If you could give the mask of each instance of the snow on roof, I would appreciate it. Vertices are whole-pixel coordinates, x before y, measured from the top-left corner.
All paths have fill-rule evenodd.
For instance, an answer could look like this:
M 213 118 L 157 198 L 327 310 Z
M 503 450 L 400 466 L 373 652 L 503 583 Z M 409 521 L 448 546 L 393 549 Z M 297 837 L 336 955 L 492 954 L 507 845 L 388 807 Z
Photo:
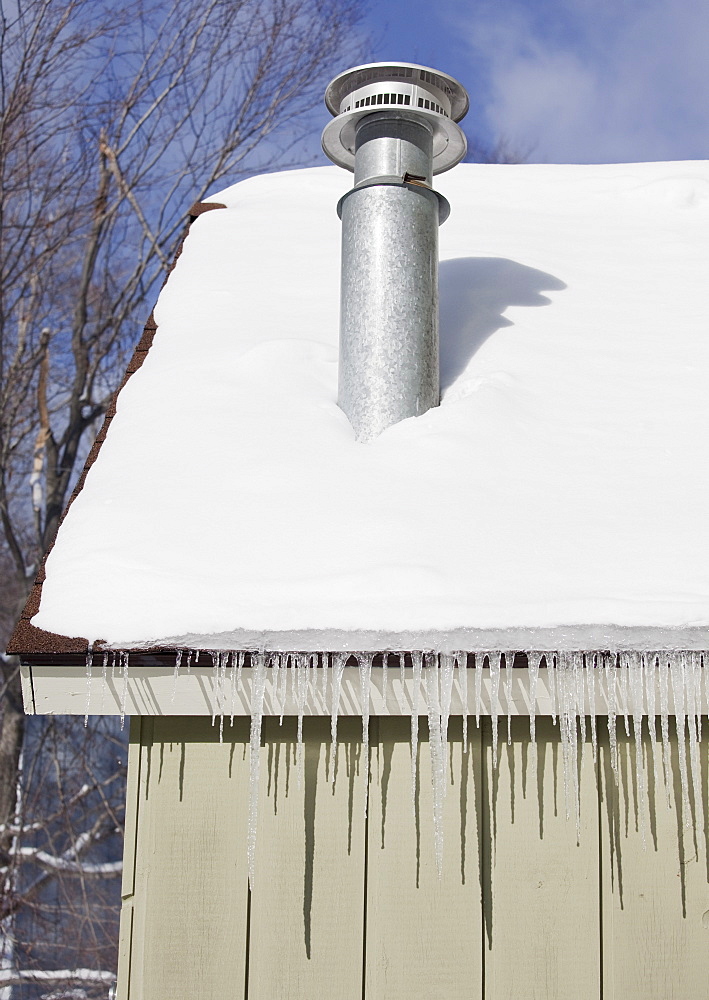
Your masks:
M 121 391 L 111 429 L 48 557 L 40 608 L 32 624 L 51 632 L 104 640 L 115 646 L 188 645 L 204 648 L 485 648 L 562 648 L 560 638 L 594 649 L 624 636 L 641 645 L 706 643 L 709 614 L 708 508 L 709 348 L 706 295 L 709 236 L 709 164 L 689 162 L 599 166 L 461 165 L 435 184 L 451 203 L 451 217 L 441 229 L 441 407 L 392 427 L 371 444 L 355 444 L 350 424 L 336 405 L 340 226 L 335 207 L 352 176 L 334 166 L 255 177 L 213 196 L 229 207 L 198 218 L 155 310 L 158 329 L 146 360 Z

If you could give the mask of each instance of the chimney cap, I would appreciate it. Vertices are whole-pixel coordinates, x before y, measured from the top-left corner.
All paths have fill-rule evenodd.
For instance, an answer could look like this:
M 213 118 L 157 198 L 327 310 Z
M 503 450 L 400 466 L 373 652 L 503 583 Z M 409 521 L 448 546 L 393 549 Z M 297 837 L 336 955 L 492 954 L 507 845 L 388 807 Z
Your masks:
M 378 82 L 411 83 L 424 90 L 434 87 L 444 92 L 450 102 L 450 118 L 457 123 L 466 115 L 469 108 L 469 100 L 467 92 L 460 82 L 448 74 L 417 64 L 402 62 L 379 62 L 360 65 L 346 70 L 333 79 L 326 90 L 325 101 L 329 111 L 336 117 L 341 113 L 342 105 L 347 95 L 367 84 Z
M 465 155 L 467 145 L 465 136 L 457 122 L 465 116 L 469 106 L 469 99 L 464 87 L 450 75 L 417 64 L 383 62 L 363 65 L 349 69 L 336 77 L 327 88 L 324 101 L 334 118 L 325 128 L 322 135 L 322 147 L 327 156 L 338 165 L 353 172 L 355 165 L 356 130 L 359 120 L 373 113 L 392 113 L 425 120 L 433 129 L 433 149 L 432 172 L 438 174 L 456 165 Z

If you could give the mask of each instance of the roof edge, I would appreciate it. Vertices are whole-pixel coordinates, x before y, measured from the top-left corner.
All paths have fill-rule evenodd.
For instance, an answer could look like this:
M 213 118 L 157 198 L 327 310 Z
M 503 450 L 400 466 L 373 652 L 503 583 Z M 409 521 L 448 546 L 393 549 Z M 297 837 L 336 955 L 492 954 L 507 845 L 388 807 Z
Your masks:
M 134 665 L 151 665 L 174 656 L 178 650 L 266 652 L 368 653 L 424 651 L 437 653 L 499 651 L 521 652 L 532 651 L 576 652 L 621 651 L 657 652 L 684 651 L 709 651 L 709 629 L 701 626 L 669 627 L 576 624 L 550 627 L 515 627 L 492 629 L 465 627 L 448 630 L 412 630 L 408 631 L 315 629 L 306 630 L 268 631 L 240 629 L 215 635 L 193 634 L 171 637 L 154 644 L 133 642 L 115 643 L 95 642 L 92 649 L 95 654 L 112 650 L 129 652 Z M 23 632 L 32 643 L 32 649 L 17 642 L 12 651 L 20 654 L 24 662 L 33 665 L 68 665 L 71 655 L 84 657 L 91 648 L 87 640 L 64 637 L 42 632 L 28 623 L 29 632 Z

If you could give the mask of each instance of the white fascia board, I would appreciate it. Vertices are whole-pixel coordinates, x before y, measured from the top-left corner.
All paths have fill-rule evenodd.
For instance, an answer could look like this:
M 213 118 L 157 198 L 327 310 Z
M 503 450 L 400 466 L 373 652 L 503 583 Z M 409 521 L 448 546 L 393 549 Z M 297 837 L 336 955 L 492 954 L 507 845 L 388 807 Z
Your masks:
M 36 714 L 99 715 L 125 715 L 226 716 L 247 716 L 251 714 L 252 671 L 249 667 L 242 670 L 240 688 L 232 693 L 231 667 L 221 692 L 212 667 L 193 667 L 188 675 L 183 665 L 177 680 L 169 667 L 137 667 L 129 671 L 125 686 L 119 671 L 104 681 L 99 667 L 88 680 L 85 668 L 35 666 L 30 668 Z M 550 716 L 558 713 L 547 668 L 540 667 L 534 706 L 530 697 L 530 675 L 527 669 L 513 669 L 510 700 L 506 697 L 504 668 L 495 683 L 488 668 L 483 668 L 479 712 L 483 716 L 491 715 L 493 687 L 497 687 L 497 715 Z M 402 678 L 399 667 L 388 667 L 385 698 L 382 668 L 372 668 L 369 711 L 373 715 L 410 716 L 414 690 L 413 670 L 407 667 Z M 343 675 L 338 713 L 341 717 L 362 715 L 360 676 L 357 667 L 345 667 Z M 328 671 L 326 693 L 322 692 L 322 670 L 314 670 L 304 715 L 329 716 L 332 711 L 332 672 Z M 589 683 L 592 677 L 595 715 L 608 715 L 607 672 L 599 667 L 586 667 L 585 712 L 591 714 Z M 457 670 L 454 678 L 451 702 L 451 715 L 476 715 L 476 670 L 469 667 L 465 705 Z M 289 675 L 286 699 L 281 702 L 274 688 L 270 669 L 264 697 L 264 715 L 298 715 L 298 706 Z M 614 712 L 620 715 L 630 713 L 630 686 L 622 670 L 616 670 Z M 700 693 L 701 713 L 709 711 L 709 655 L 701 668 L 701 682 L 696 688 Z M 426 684 L 421 682 L 419 693 L 419 714 L 427 715 Z M 661 702 L 659 681 L 656 677 L 655 708 L 659 714 Z M 674 714 L 671 684 L 669 711 Z
M 36 714 L 32 676 L 32 668 L 25 663 L 21 663 L 20 670 L 21 685 L 25 714 L 30 715 Z

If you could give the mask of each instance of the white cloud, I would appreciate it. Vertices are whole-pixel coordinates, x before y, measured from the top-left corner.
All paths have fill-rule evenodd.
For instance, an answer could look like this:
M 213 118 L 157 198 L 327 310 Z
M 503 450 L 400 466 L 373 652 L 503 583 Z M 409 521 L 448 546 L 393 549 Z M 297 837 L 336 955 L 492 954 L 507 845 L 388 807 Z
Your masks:
M 477 107 L 495 134 L 505 136 L 513 146 L 533 149 L 532 160 L 588 162 L 709 157 L 709 5 L 699 0 L 573 0 L 563 5 L 542 0 L 532 5 L 524 0 L 501 0 L 469 6 L 470 0 L 454 0 L 452 11 L 463 30 L 486 83 Z

